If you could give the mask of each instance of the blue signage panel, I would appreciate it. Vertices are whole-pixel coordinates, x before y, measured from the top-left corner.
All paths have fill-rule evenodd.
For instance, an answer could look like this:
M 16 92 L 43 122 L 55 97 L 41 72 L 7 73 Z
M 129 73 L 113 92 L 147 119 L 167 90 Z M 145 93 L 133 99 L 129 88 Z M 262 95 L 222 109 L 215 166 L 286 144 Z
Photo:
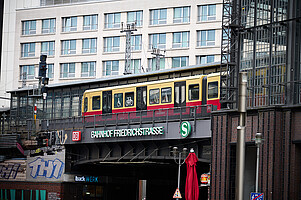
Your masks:
M 263 200 L 264 198 L 264 193 L 251 193 L 251 198 L 249 199 L 254 200 Z

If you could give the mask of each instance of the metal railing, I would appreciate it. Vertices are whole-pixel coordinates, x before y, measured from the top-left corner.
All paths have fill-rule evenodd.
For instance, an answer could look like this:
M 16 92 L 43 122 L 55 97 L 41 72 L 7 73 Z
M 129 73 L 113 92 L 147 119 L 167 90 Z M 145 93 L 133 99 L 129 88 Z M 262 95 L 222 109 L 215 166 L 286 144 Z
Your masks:
M 202 119 L 206 119 L 210 118 L 210 114 L 213 108 L 213 105 L 200 105 L 202 106 L 182 107 L 161 109 L 151 110 L 145 110 L 129 112 L 117 113 L 112 113 L 97 115 L 84 116 L 64 118 L 59 119 L 43 120 L 41 122 L 41 131 L 68 129 L 72 130 L 77 129 L 91 128 L 111 126 L 138 125 L 136 124 L 146 124 L 165 123 L 175 121 L 197 120 Z

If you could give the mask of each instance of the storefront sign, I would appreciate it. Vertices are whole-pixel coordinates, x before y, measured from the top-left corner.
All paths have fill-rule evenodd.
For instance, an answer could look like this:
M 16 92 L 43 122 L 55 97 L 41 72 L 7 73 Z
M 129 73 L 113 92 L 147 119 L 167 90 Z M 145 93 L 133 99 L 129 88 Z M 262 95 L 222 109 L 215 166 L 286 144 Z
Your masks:
M 75 176 L 75 182 L 84 182 L 95 183 L 99 183 L 99 179 L 98 178 L 100 177 L 94 176 Z
M 126 129 L 114 130 L 96 131 L 91 131 L 91 137 L 92 139 L 97 138 L 107 138 L 126 137 L 133 137 L 152 136 L 162 135 L 164 134 L 164 130 L 163 127 L 151 127 L 149 128 L 140 128 Z
M 186 121 L 182 122 L 182 123 L 180 127 L 180 133 L 182 136 L 182 137 L 186 138 L 191 132 L 191 126 L 189 122 Z

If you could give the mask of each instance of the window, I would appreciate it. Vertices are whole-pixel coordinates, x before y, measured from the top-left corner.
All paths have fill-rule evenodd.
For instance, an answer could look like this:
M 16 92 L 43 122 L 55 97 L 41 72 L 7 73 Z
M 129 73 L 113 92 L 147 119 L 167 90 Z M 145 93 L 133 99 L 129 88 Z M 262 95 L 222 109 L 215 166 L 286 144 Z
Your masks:
M 171 96 L 172 92 L 172 88 L 170 87 L 166 88 L 162 88 L 161 91 L 161 103 L 170 103 L 172 99 L 171 97 L 173 96 Z
M 63 42 L 62 40 L 62 45 L 61 54 L 63 55 L 67 55 L 76 54 L 76 40 L 64 40 Z
M 188 94 L 188 98 L 190 101 L 193 100 L 199 100 L 199 84 L 191 84 L 193 85 L 189 85 Z
M 62 31 L 65 32 L 77 31 L 77 17 L 65 17 L 61 20 L 63 21 L 62 27 Z
M 95 69 L 96 62 L 82 62 L 81 65 L 82 63 L 81 70 L 81 77 L 95 77 L 95 73 L 96 67 Z
M 127 15 L 127 22 L 128 24 L 135 23 L 137 27 L 142 27 L 143 23 L 143 12 L 141 11 L 134 11 L 132 12 L 128 12 Z
M 214 98 L 218 98 L 218 83 L 217 81 L 215 82 L 209 82 L 208 85 L 208 99 Z
M 131 48 L 134 52 L 135 51 L 141 50 L 142 44 L 141 40 L 142 36 L 143 35 L 135 35 L 131 36 Z
M 83 39 L 82 42 L 82 51 L 83 55 L 85 53 L 96 53 L 97 47 L 97 39 L 95 38 L 91 39 Z
M 100 110 L 100 96 L 93 96 L 92 99 L 92 110 Z
M 127 92 L 129 93 L 125 93 L 125 107 L 129 107 L 134 106 L 134 92 Z
M 117 93 L 119 94 L 114 94 L 114 108 L 118 108 L 123 107 L 123 94 L 121 93 Z
M 23 21 L 22 24 L 22 35 L 31 35 L 36 34 L 36 21 L 34 20 L 30 20 L 32 21 Z
M 98 15 L 90 15 L 88 16 L 84 16 L 83 19 L 83 30 L 97 30 L 98 28 Z
M 106 37 L 108 38 L 104 38 L 104 52 L 116 52 L 120 51 L 120 37 Z
M 175 32 L 177 33 L 173 33 L 173 42 L 172 47 L 175 48 L 180 48 L 189 47 L 189 32 Z
M 20 69 L 20 80 L 33 80 L 35 77 L 34 65 L 23 65 L 25 66 L 21 66 Z
M 84 112 L 87 112 L 88 108 L 88 99 L 89 98 L 85 97 L 84 102 Z
M 51 56 L 52 54 L 53 56 L 55 52 L 54 52 L 55 50 L 54 45 L 55 47 L 54 42 L 55 41 L 52 41 L 48 42 L 42 42 L 41 45 L 41 54 Z
M 108 14 L 105 14 L 105 28 L 120 28 L 120 19 L 121 13 L 112 13 Z
M 149 41 L 150 41 L 149 45 L 149 49 L 157 48 L 158 49 L 165 49 L 166 47 L 166 34 L 164 33 L 160 34 L 153 34 L 149 35 Z
M 49 78 L 53 78 L 54 76 L 54 64 L 47 64 L 46 76 Z
M 104 62 L 103 71 L 103 76 L 118 75 L 119 73 L 119 61 L 106 61 Z
M 65 64 L 61 64 L 61 71 L 60 78 L 68 78 L 75 77 L 75 63 L 63 63 Z
M 203 31 L 198 31 L 197 40 L 197 46 L 214 46 L 215 44 L 215 30 L 205 30 Z
M 42 33 L 55 33 L 56 25 L 56 19 L 46 19 L 42 20 Z
M 131 59 L 131 71 L 135 74 L 141 73 L 141 60 L 139 59 Z
M 149 104 L 159 104 L 159 99 L 160 95 L 159 94 L 160 90 L 158 89 L 151 89 L 149 92 Z
M 190 20 L 190 7 L 181 7 L 177 8 L 174 8 L 174 15 L 173 22 L 176 23 L 188 23 Z
M 22 45 L 22 48 L 21 57 L 34 57 L 35 55 L 35 43 L 25 43 L 20 45 Z
M 165 60 L 164 58 L 160 58 L 159 67 L 159 69 L 157 69 L 156 64 L 156 58 L 150 58 L 148 64 L 149 62 L 148 71 L 153 71 L 165 69 Z
M 150 13 L 150 25 L 154 25 L 165 24 L 167 23 L 167 9 L 158 9 L 154 10 L 151 10 Z
M 197 59 L 196 63 L 199 64 L 205 64 L 214 62 L 214 61 L 215 56 L 213 55 L 209 55 L 207 56 L 197 56 L 196 59 Z
M 189 65 L 188 61 L 189 59 L 188 55 L 187 57 L 173 57 L 172 60 L 172 68 L 184 67 Z
M 202 6 L 198 6 L 198 21 L 207 21 L 216 20 L 216 5 L 206 5 Z

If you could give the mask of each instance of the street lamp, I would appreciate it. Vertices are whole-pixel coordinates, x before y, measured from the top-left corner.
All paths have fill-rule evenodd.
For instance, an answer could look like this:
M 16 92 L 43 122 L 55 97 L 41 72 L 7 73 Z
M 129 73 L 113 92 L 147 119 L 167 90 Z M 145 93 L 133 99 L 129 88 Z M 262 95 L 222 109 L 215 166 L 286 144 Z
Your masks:
M 255 141 L 255 144 L 257 148 L 257 153 L 256 168 L 256 179 L 255 192 L 258 193 L 258 182 L 259 176 L 258 178 L 259 170 L 259 149 L 261 145 L 263 140 L 262 137 L 262 133 L 256 133 L 254 141 Z
M 178 147 L 173 147 L 173 148 L 172 152 L 174 157 L 174 161 L 178 164 L 178 191 L 180 188 L 180 168 L 183 163 L 184 165 L 185 160 L 187 156 L 187 148 L 183 148 L 182 152 L 180 152 L 178 151 Z M 183 155 L 183 159 L 182 157 Z

